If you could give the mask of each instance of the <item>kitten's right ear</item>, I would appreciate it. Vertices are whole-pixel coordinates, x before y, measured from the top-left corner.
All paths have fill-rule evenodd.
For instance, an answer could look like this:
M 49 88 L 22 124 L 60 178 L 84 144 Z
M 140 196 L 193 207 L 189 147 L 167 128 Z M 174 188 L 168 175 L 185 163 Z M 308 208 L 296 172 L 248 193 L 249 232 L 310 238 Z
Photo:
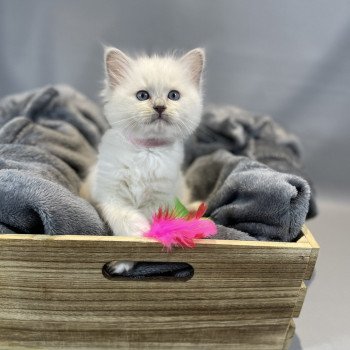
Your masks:
M 183 56 L 181 57 L 181 61 L 185 63 L 189 68 L 190 70 L 191 77 L 194 83 L 199 87 L 201 83 L 201 80 L 204 66 L 205 58 L 205 53 L 204 49 L 200 48 L 196 48 L 188 52 Z
M 107 47 L 104 54 L 105 60 L 105 68 L 107 80 L 109 87 L 113 89 L 118 85 L 119 85 L 121 80 L 126 77 L 128 70 L 130 66 L 131 58 L 129 57 L 120 50 L 112 47 Z

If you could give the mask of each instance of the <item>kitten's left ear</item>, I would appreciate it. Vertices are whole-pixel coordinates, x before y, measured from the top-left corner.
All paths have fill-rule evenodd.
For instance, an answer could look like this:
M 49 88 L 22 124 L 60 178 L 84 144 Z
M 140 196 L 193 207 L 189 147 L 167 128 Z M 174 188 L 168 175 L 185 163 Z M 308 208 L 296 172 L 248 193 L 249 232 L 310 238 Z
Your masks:
M 202 74 L 204 68 L 205 58 L 205 53 L 204 49 L 200 48 L 195 48 L 187 53 L 183 56 L 182 56 L 180 60 L 186 64 L 189 68 L 190 69 L 191 77 L 193 81 L 196 85 L 198 87 L 200 86 Z

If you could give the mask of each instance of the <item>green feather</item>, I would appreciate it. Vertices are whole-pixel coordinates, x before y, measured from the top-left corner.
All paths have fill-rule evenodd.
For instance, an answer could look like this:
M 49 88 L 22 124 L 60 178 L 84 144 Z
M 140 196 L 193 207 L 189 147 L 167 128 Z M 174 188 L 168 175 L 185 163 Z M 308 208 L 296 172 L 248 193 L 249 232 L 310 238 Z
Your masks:
M 181 202 L 178 198 L 175 198 L 175 206 L 174 210 L 175 216 L 180 218 L 183 217 L 184 217 L 189 214 L 189 212 L 186 208 Z

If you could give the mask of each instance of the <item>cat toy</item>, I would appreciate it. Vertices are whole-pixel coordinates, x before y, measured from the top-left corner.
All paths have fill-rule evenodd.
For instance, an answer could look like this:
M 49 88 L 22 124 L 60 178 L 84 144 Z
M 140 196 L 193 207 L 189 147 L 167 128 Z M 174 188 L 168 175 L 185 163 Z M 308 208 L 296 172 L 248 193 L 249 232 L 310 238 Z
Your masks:
M 159 208 L 157 212 L 153 215 L 153 219 L 150 230 L 144 234 L 144 237 L 153 238 L 160 242 L 169 252 L 173 247 L 178 246 L 184 248 L 195 248 L 195 239 L 203 239 L 215 235 L 217 231 L 216 225 L 210 219 L 202 217 L 208 207 L 202 202 L 196 212 L 189 212 L 183 204 L 176 197 L 174 209 L 168 209 Z

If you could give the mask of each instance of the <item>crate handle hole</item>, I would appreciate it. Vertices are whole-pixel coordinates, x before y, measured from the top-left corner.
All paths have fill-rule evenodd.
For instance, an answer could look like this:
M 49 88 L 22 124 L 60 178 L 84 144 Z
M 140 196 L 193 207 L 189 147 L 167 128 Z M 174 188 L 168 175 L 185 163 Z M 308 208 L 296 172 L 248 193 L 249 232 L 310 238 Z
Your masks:
M 156 280 L 159 281 L 174 281 L 185 282 L 191 279 L 194 274 L 194 269 L 190 264 L 182 262 L 164 262 L 142 261 L 130 261 L 124 262 L 112 261 L 105 264 L 102 269 L 102 273 L 104 277 L 110 280 L 121 281 L 121 280 L 148 281 Z M 117 272 L 118 268 L 117 267 L 126 263 L 133 265 L 129 271 Z

